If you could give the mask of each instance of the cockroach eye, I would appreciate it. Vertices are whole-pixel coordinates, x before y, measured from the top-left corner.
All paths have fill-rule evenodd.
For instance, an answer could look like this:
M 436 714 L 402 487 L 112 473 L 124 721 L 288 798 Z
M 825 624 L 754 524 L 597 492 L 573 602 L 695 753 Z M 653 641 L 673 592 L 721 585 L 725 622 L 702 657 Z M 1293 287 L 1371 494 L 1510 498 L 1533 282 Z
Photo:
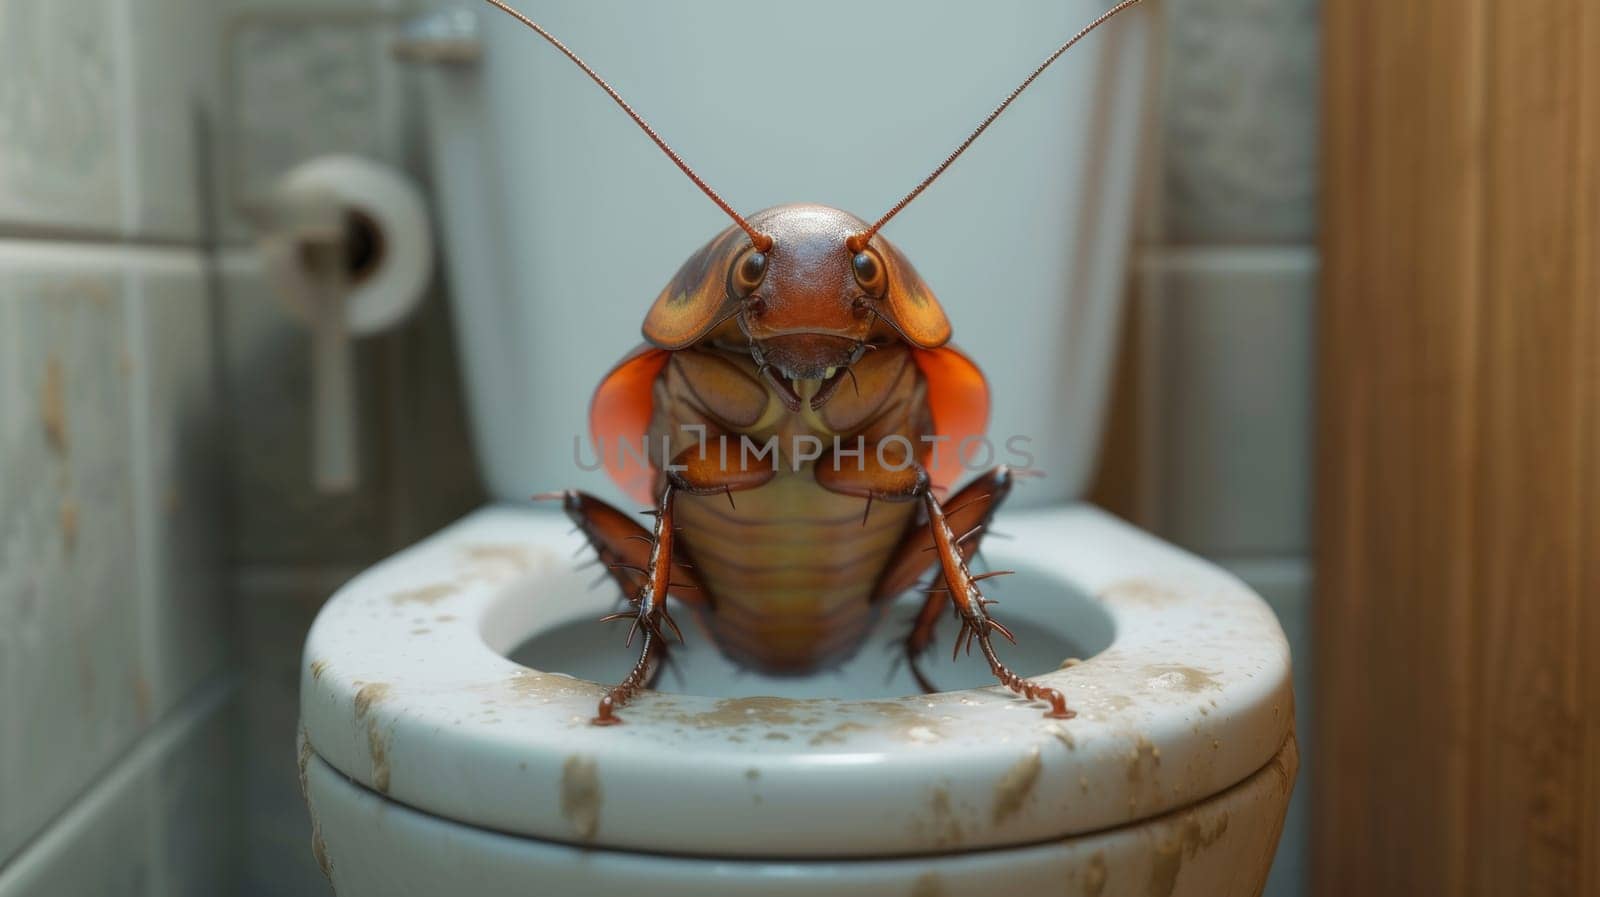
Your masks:
M 768 257 L 760 251 L 751 250 L 742 255 L 735 263 L 729 279 L 736 293 L 741 296 L 746 295 L 760 285 L 765 273 Z
M 881 295 L 886 285 L 886 277 L 883 264 L 875 252 L 867 249 L 855 254 L 852 260 L 852 268 L 858 284 L 869 294 L 875 296 Z

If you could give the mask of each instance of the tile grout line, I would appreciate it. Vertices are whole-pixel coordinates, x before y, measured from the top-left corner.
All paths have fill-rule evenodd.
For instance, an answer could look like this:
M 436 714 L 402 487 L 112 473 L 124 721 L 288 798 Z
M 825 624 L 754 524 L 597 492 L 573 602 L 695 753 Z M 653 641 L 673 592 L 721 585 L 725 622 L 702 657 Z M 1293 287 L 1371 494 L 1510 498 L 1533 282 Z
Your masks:
M 1168 245 L 1141 246 L 1135 263 L 1142 273 L 1164 272 L 1230 273 L 1241 271 L 1252 273 L 1289 273 L 1314 272 L 1320 267 L 1320 254 L 1316 244 L 1223 244 L 1200 246 Z
M 61 853 L 69 848 L 72 835 L 103 814 L 110 803 L 138 782 L 139 777 L 164 758 L 224 708 L 239 690 L 239 675 L 234 672 L 224 672 L 212 676 L 208 682 L 197 688 L 117 755 L 112 762 L 88 783 L 53 817 L 19 845 L 15 853 L 0 863 L 0 897 L 22 897 L 30 865 L 49 861 L 51 851 Z

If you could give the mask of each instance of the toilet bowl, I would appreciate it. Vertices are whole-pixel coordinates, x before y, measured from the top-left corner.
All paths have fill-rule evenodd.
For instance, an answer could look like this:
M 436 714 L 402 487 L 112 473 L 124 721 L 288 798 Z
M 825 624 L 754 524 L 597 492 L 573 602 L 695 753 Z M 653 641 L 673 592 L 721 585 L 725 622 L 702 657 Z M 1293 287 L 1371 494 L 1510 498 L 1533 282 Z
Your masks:
M 1019 645 L 1002 647 L 1014 667 L 1063 692 L 1076 717 L 1059 721 L 993 683 L 977 657 L 935 656 L 926 671 L 941 691 L 923 695 L 890 650 L 915 607 L 895 607 L 875 637 L 840 670 L 797 678 L 766 678 L 734 669 L 694 625 L 660 680 L 626 707 L 623 726 L 590 726 L 598 697 L 631 661 L 618 630 L 593 621 L 616 607 L 616 588 L 577 568 L 585 547 L 564 516 L 526 501 L 531 492 L 576 485 L 630 505 L 579 453 L 589 390 L 634 341 L 644 308 L 684 256 L 722 225 L 582 79 L 513 27 L 481 20 L 482 61 L 421 73 L 453 298 L 478 456 L 496 503 L 362 573 L 329 600 L 306 639 L 299 758 L 318 858 L 339 894 L 1082 894 L 1239 895 L 1259 893 L 1271 863 L 1297 766 L 1286 640 L 1268 607 L 1233 576 L 1078 501 L 1093 457 L 1126 257 L 1150 21 L 1130 15 L 1064 61 L 1057 85 L 1024 104 L 894 228 L 896 240 L 939 293 L 964 348 L 985 367 L 996 396 L 989 434 L 1001 443 L 1016 435 L 1047 478 L 1020 484 L 995 526 L 1011 538 L 984 542 L 982 563 L 1017 574 L 989 582 Z M 719 0 L 697 5 L 693 22 L 672 4 L 609 0 L 541 9 L 542 23 L 582 50 L 726 193 L 752 208 L 800 198 L 876 208 L 1007 90 L 1019 67 L 1102 10 L 1097 0 L 987 11 L 981 28 L 960 4 L 820 2 L 793 16 Z M 788 48 L 826 47 L 850 66 L 824 65 L 786 77 L 779 62 Z M 960 49 L 959 65 L 909 66 L 909 41 Z M 909 97 L 938 112 L 882 118 Z M 852 102 L 866 84 L 882 102 Z M 824 122 L 829 140 L 804 142 Z

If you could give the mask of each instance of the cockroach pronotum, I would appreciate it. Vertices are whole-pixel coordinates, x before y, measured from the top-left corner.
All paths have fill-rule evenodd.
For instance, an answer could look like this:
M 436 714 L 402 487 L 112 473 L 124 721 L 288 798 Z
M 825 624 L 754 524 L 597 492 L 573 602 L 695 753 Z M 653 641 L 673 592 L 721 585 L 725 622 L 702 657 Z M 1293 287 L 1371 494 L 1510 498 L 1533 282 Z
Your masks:
M 693 609 L 725 657 L 771 675 L 803 675 L 851 657 L 892 600 L 932 570 L 924 603 L 902 645 L 918 685 L 935 690 L 917 664 L 948 601 L 962 621 L 954 651 L 977 644 L 997 680 L 1026 699 L 1046 701 L 1050 718 L 1071 718 L 1063 694 L 1011 672 L 994 650 L 992 634 L 1016 640 L 991 614 L 979 581 L 1008 571 L 974 574 L 968 567 L 996 510 L 1024 470 L 994 467 L 945 500 L 940 498 L 960 473 L 960 461 L 936 449 L 984 432 L 989 392 L 980 368 L 949 343 L 952 326 L 909 260 L 879 231 L 942 174 L 1040 74 L 1082 38 L 1139 0 L 1123 0 L 1058 47 L 929 175 L 874 223 L 820 204 L 791 204 L 742 216 L 696 174 L 596 71 L 545 29 L 501 0 L 485 0 L 527 25 L 584 71 L 733 222 L 685 262 L 651 306 L 641 327 L 645 342 L 607 373 L 591 400 L 590 431 L 610 476 L 654 515 L 652 527 L 585 492 L 569 490 L 537 497 L 560 500 L 624 592 L 629 607 L 603 620 L 631 620 L 628 645 L 639 635 L 639 657 L 627 676 L 600 700 L 594 724 L 618 724 L 620 707 L 651 682 L 667 652 L 667 632 L 684 639 L 667 606 L 669 597 Z

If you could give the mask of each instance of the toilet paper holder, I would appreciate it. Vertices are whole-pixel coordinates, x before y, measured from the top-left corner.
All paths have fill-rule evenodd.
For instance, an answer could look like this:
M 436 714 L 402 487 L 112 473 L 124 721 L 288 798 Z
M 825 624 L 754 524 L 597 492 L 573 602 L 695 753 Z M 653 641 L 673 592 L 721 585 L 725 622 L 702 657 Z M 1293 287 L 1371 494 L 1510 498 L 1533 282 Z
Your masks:
M 327 156 L 301 164 L 279 179 L 267 193 L 244 207 L 254 227 L 262 265 L 276 298 L 310 329 L 311 342 L 312 473 L 316 489 L 338 494 L 355 489 L 360 483 L 353 340 L 398 326 L 419 307 L 432 276 L 433 242 L 424 202 L 409 180 L 373 161 L 351 156 Z
M 312 479 L 319 492 L 352 492 L 360 482 L 353 340 L 397 326 L 418 308 L 431 280 L 434 248 L 425 205 L 408 177 L 356 156 L 326 156 L 299 163 L 267 185 L 246 177 L 241 165 L 240 84 L 233 66 L 228 67 L 223 116 L 227 155 L 223 185 L 226 202 L 251 225 L 264 270 L 274 294 L 311 332 Z M 340 10 L 292 6 L 273 10 L 241 12 L 228 17 L 225 39 L 231 56 L 242 35 L 254 27 L 298 27 L 315 24 L 337 28 L 394 29 L 390 41 L 395 58 L 464 63 L 477 60 L 476 16 L 463 7 L 423 16 L 393 10 Z

